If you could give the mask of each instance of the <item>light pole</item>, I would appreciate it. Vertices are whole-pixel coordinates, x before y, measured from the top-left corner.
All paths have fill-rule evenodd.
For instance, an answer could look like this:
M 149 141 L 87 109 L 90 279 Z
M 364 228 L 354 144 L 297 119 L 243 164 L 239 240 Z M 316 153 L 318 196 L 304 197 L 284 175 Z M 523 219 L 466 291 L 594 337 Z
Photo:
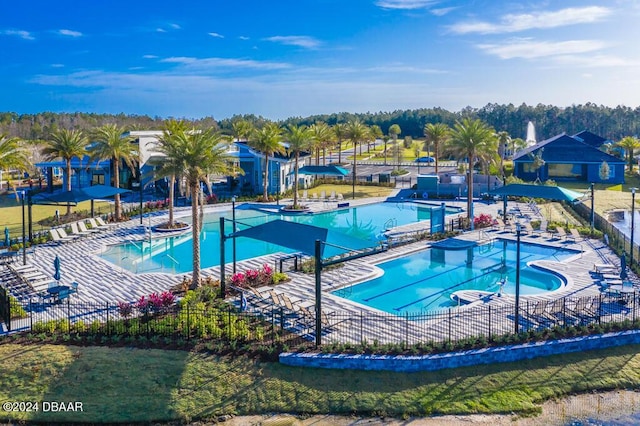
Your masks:
M 637 188 L 633 187 L 635 188 L 631 188 L 632 199 L 631 214 L 631 227 L 630 246 L 631 244 L 630 253 L 630 260 L 629 267 L 632 268 L 633 264 L 634 250 L 634 246 L 633 248 L 634 243 L 635 213 L 635 196 Z
M 594 183 L 590 183 L 591 197 L 591 209 L 590 224 L 590 228 L 591 236 L 593 236 L 594 228 L 595 215 L 594 204 L 595 204 L 594 199 Z
M 27 265 L 26 256 L 26 231 L 25 208 L 25 191 L 21 192 L 22 215 L 22 238 L 23 260 L 23 265 Z
M 232 227 L 234 234 L 236 230 L 236 220 L 235 207 L 236 197 L 235 195 L 231 197 L 232 205 Z M 236 272 L 236 239 L 234 236 L 232 240 L 233 269 L 233 273 L 235 276 Z
M 515 295 L 515 333 L 518 334 L 519 332 L 519 306 L 520 284 L 520 247 L 521 227 L 520 223 L 516 223 L 516 237 L 517 235 L 516 244 L 517 242 L 516 251 L 516 260 Z

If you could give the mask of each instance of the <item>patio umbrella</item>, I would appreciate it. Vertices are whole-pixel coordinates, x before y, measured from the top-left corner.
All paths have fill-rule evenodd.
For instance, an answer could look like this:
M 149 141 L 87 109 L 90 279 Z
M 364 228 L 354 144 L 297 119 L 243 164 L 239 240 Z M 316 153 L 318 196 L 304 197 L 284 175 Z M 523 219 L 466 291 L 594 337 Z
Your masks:
M 53 263 L 54 263 L 54 273 L 53 278 L 57 281 L 58 281 L 62 278 L 61 277 L 60 265 L 61 263 L 60 259 L 57 254 L 56 256 Z
M 5 236 L 4 241 L 4 245 L 5 247 L 9 247 L 10 245 L 10 232 L 8 228 L 8 227 L 5 226 L 4 233 Z
M 627 266 L 626 263 L 626 256 L 623 252 L 621 259 L 621 264 L 620 269 L 621 269 L 620 273 L 620 277 L 623 281 L 624 280 L 628 277 L 628 275 L 626 271 Z

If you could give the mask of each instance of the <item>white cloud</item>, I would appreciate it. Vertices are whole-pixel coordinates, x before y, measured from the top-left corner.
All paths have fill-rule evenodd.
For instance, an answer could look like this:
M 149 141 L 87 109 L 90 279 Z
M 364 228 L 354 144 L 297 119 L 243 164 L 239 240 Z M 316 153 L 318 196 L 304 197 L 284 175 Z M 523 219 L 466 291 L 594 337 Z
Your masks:
M 410 10 L 427 8 L 436 3 L 438 1 L 430 0 L 378 0 L 374 3 L 378 6 L 385 9 L 401 9 Z
M 30 32 L 22 30 L 2 30 L 4 31 L 0 31 L 0 34 L 10 36 L 16 36 L 23 39 L 28 40 L 35 40 L 35 38 Z
M 571 25 L 598 22 L 611 15 L 612 10 L 605 7 L 593 6 L 578 8 L 567 8 L 556 11 L 547 11 L 523 14 L 508 14 L 501 17 L 498 23 L 485 22 L 481 21 L 456 23 L 449 29 L 458 34 L 477 33 L 487 34 L 517 32 L 532 29 L 542 29 L 553 28 Z
M 156 28 L 156 30 L 154 31 L 161 33 L 166 33 L 167 31 L 165 29 L 161 28 Z
M 553 56 L 574 54 L 591 52 L 599 50 L 607 46 L 605 43 L 597 40 L 574 40 L 559 42 L 536 41 L 525 39 L 519 39 L 503 44 L 481 44 L 476 46 L 483 50 L 502 59 L 508 59 L 519 58 L 530 59 Z
M 219 38 L 224 38 L 224 36 L 218 33 L 214 32 L 209 32 L 208 35 L 212 36 L 210 37 Z
M 159 57 L 156 55 L 147 54 L 142 56 L 144 57 L 142 58 L 147 59 L 155 59 Z
M 179 29 L 181 29 L 181 26 L 177 24 L 173 23 L 170 23 L 169 26 L 170 28 L 178 30 Z
M 56 32 L 60 35 L 71 37 L 80 37 L 84 35 L 80 32 L 67 29 L 61 29 Z
M 49 65 L 53 68 L 63 68 L 64 66 L 64 65 L 59 63 L 56 63 Z
M 167 63 L 173 63 L 182 65 L 194 69 L 228 68 L 242 68 L 261 69 L 272 70 L 290 68 L 289 64 L 280 62 L 258 61 L 244 59 L 226 58 L 202 58 L 202 59 L 191 57 L 170 57 L 161 60 L 160 62 Z
M 443 16 L 447 14 L 456 9 L 458 8 L 456 7 L 449 7 L 445 8 L 435 8 L 430 10 L 431 13 L 436 16 Z
M 249 37 L 245 36 L 239 36 L 238 38 L 241 40 L 245 40 L 245 41 L 250 39 Z
M 320 41 L 312 37 L 306 36 L 274 36 L 263 39 L 265 40 L 283 44 L 287 45 L 291 45 L 311 49 L 319 47 L 322 43 Z

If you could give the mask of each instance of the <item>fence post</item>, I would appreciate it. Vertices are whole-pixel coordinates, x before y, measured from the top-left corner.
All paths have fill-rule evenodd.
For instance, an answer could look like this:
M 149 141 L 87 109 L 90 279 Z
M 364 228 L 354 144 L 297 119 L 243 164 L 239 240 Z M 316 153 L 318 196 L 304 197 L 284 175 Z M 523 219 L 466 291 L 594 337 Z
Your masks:
M 448 308 L 448 341 L 451 342 L 451 326 L 452 328 L 451 308 Z
M 106 335 L 110 335 L 109 332 L 109 310 L 110 310 L 109 306 L 109 302 L 106 302 Z
M 67 298 L 67 307 L 68 325 L 68 333 L 71 333 L 71 321 L 70 302 L 70 298 Z
M 488 341 L 491 342 L 492 340 L 492 333 L 491 314 L 491 305 L 488 305 Z
M 30 331 L 33 331 L 33 310 L 32 301 L 30 297 L 29 302 L 29 311 L 30 327 Z
M 362 309 L 360 312 L 360 342 L 363 343 L 363 315 L 364 317 Z
M 405 349 L 409 348 L 408 347 L 409 341 L 409 315 L 408 311 L 406 312 L 405 313 Z

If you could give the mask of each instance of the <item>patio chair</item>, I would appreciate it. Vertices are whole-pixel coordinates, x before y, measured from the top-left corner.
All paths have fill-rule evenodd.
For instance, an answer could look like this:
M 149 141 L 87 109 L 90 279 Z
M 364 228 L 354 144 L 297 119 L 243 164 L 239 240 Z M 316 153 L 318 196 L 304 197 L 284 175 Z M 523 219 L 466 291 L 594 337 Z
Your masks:
M 317 201 L 319 200 L 318 195 L 317 193 L 313 193 L 312 196 L 312 201 Z
M 74 222 L 70 224 L 71 228 L 71 235 L 76 235 L 79 237 L 85 237 L 91 234 L 89 231 L 80 231 L 78 227 L 78 223 L 76 222 Z
M 322 190 L 324 191 L 321 191 L 320 196 L 320 200 L 322 201 L 326 200 L 327 196 L 326 198 L 326 191 Z
M 530 222 L 525 222 L 524 224 L 523 222 L 524 232 L 524 233 L 530 235 L 534 235 L 535 232 Z
M 71 241 L 72 241 L 80 237 L 79 235 L 68 235 L 64 229 L 62 228 L 58 228 L 57 231 L 61 238 L 71 239 Z
M 344 200 L 344 198 L 342 193 L 337 193 L 337 200 L 340 201 Z
M 109 224 L 105 222 L 104 221 L 101 217 L 100 218 L 99 216 L 95 218 L 95 220 L 98 224 L 98 225 L 107 227 L 109 228 L 117 226 L 117 224 Z
M 576 241 L 579 239 L 583 239 L 582 235 L 579 232 L 576 228 L 570 228 L 569 230 L 572 237 L 573 237 L 574 241 Z
M 83 221 L 78 221 L 77 224 L 79 231 L 83 233 L 93 234 L 97 233 L 102 232 L 102 230 L 97 228 L 87 228 L 85 222 Z
M 560 239 L 565 238 L 565 240 L 567 236 L 566 232 L 563 227 L 557 226 L 556 225 L 556 230 L 555 237 L 552 237 L 552 239 Z
M 335 201 L 336 199 L 336 193 L 335 191 L 331 191 L 330 193 L 329 200 L 331 201 Z
M 96 220 L 96 219 L 93 218 L 89 218 L 88 221 L 91 227 L 91 229 L 96 229 L 102 231 L 108 230 L 110 227 L 110 226 L 106 224 L 104 225 L 99 225 Z
M 303 190 L 302 199 L 301 197 L 302 201 L 308 201 L 308 190 Z
M 51 236 L 54 243 L 58 244 L 67 243 L 74 240 L 74 238 L 68 236 L 64 237 L 60 236 L 58 230 L 54 229 L 50 229 L 49 231 Z

